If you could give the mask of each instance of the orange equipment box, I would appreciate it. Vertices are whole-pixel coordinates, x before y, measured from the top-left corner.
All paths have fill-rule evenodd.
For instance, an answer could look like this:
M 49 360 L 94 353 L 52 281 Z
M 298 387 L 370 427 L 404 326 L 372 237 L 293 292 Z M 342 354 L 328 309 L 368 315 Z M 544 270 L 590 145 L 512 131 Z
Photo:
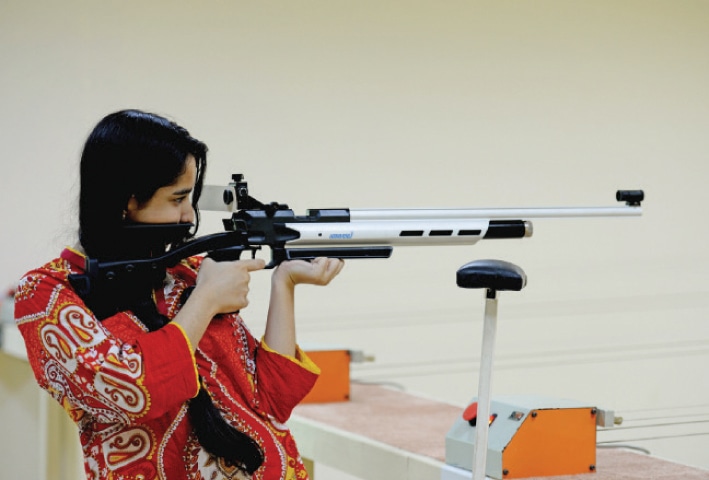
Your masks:
M 319 403 L 348 401 L 350 393 L 350 366 L 351 356 L 349 350 L 337 349 L 308 349 L 304 347 L 303 349 L 310 358 L 320 368 L 321 373 L 313 388 L 301 403 Z
M 593 406 L 569 400 L 527 396 L 493 397 L 491 404 L 487 451 L 486 476 L 496 479 L 505 479 L 594 473 L 596 460 L 596 430 L 598 410 Z M 472 471 L 473 453 L 476 426 L 478 419 L 474 418 L 476 410 L 472 403 L 463 416 L 458 419 L 446 436 L 446 463 Z

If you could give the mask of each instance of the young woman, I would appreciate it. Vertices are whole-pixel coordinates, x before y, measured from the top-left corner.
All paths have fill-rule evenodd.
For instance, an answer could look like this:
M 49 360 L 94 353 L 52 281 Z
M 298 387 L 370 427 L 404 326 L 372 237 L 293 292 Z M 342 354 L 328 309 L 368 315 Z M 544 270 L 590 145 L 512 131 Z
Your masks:
M 334 259 L 284 262 L 272 272 L 270 304 L 263 339 L 255 340 L 237 312 L 246 307 L 250 272 L 264 268 L 264 261 L 257 259 L 221 263 L 195 256 L 124 289 L 116 288 L 98 295 L 86 295 L 71 279 L 83 273 L 87 259 L 118 260 L 164 253 L 168 245 L 189 240 L 167 238 L 149 241 L 127 234 L 127 226 L 141 224 L 195 224 L 193 236 L 200 219 L 197 206 L 205 174 L 207 147 L 183 128 L 165 118 L 137 110 L 125 110 L 108 115 L 98 123 L 87 140 L 81 158 L 81 188 L 79 206 L 79 244 L 62 252 L 60 257 L 24 275 L 15 296 L 15 314 L 37 382 L 61 404 L 78 426 L 87 479 L 303 479 L 308 477 L 285 422 L 296 405 L 310 390 L 320 372 L 295 343 L 294 290 L 297 284 L 327 285 L 340 271 L 344 262 Z

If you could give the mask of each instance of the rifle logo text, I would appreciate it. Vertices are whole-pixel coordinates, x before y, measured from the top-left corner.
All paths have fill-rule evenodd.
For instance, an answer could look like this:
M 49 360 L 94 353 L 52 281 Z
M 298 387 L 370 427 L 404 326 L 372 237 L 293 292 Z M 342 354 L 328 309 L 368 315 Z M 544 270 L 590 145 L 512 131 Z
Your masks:
M 334 233 L 330 234 L 329 239 L 352 239 L 354 235 L 354 232 L 350 232 L 348 233 Z

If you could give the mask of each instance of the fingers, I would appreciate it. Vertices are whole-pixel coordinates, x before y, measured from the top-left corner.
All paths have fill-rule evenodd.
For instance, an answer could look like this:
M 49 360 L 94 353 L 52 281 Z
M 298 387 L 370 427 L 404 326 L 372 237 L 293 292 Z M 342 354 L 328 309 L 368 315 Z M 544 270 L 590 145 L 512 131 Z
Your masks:
M 229 313 L 245 308 L 248 304 L 248 298 L 250 278 L 250 272 L 265 269 L 265 261 L 261 259 L 253 259 L 218 262 L 205 257 L 199 270 L 196 285 L 204 294 L 208 296 L 218 313 Z
M 336 276 L 341 271 L 344 266 L 344 260 L 335 258 L 318 258 L 314 260 L 322 264 L 323 271 L 323 275 L 327 280 L 328 282 Z
M 260 270 L 265 268 L 266 264 L 263 259 L 250 259 L 246 260 L 239 260 L 238 263 L 243 265 L 247 271 L 255 271 Z
M 294 285 L 301 284 L 326 285 L 341 271 L 344 265 L 344 261 L 336 258 L 318 257 L 309 262 L 299 260 L 295 260 L 283 263 L 276 271 L 276 275 L 286 276 Z
M 263 259 L 252 259 L 238 260 L 218 262 L 209 257 L 205 257 L 202 263 L 205 264 L 211 263 L 220 264 L 226 265 L 237 266 L 244 269 L 249 272 L 264 269 L 266 264 Z
M 335 274 L 339 274 L 342 270 L 344 268 L 345 262 L 343 259 L 331 259 L 334 260 L 332 263 L 335 270 Z

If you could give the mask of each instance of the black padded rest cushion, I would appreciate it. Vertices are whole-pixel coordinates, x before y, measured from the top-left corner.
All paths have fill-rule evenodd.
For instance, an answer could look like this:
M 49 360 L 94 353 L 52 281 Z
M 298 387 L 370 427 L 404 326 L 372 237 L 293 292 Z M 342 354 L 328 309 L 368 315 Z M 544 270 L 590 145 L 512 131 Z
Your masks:
M 461 267 L 457 272 L 457 285 L 462 288 L 483 288 L 502 291 L 506 290 L 511 291 L 520 291 L 526 284 L 527 280 L 525 272 L 519 267 L 511 263 L 499 260 L 476 260 Z

